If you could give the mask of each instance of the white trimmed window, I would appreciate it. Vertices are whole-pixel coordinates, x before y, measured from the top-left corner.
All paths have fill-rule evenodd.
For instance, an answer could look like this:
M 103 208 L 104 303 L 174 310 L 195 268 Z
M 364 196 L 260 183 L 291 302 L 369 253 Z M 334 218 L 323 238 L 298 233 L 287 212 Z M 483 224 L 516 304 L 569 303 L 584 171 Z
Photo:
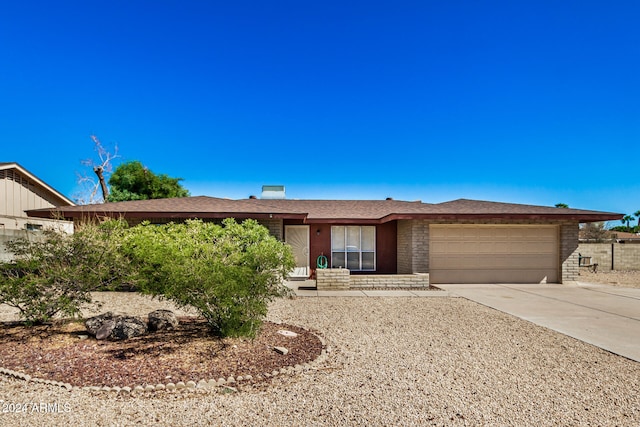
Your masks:
M 375 262 L 376 257 L 375 252 L 375 226 L 332 226 L 331 232 L 332 250 L 332 255 L 331 260 L 332 268 L 347 268 L 352 271 L 375 271 L 376 267 Z

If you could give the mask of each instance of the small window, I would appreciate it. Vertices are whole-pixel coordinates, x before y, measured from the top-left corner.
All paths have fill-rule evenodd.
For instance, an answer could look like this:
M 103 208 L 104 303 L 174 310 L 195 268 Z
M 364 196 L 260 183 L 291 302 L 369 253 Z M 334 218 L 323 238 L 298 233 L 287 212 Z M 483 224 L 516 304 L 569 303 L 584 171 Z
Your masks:
M 35 224 L 27 223 L 26 226 L 26 230 L 29 231 L 42 231 L 43 227 L 41 224 Z

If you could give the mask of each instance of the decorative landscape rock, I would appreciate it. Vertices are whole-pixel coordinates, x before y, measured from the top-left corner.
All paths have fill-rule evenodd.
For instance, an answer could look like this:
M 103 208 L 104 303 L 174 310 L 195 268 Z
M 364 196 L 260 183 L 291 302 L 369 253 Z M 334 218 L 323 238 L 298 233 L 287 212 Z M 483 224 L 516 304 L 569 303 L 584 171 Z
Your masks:
M 87 330 L 91 335 L 96 336 L 97 332 L 102 326 L 105 321 L 109 320 L 113 320 L 115 316 L 110 311 L 103 314 L 95 316 L 90 318 L 85 321 L 85 326 Z
M 114 315 L 111 311 L 106 313 L 90 318 L 85 321 L 85 326 L 88 332 L 93 335 L 98 339 L 126 339 L 137 336 L 144 335 L 148 331 L 146 323 L 135 317 Z
M 289 351 L 288 350 L 288 349 L 284 347 L 279 347 L 277 346 L 273 348 L 276 352 L 282 355 L 287 355 Z
M 116 321 L 113 319 L 106 319 L 99 328 L 96 332 L 95 335 L 96 339 L 101 340 L 102 340 L 110 336 L 116 325 Z
M 126 339 L 146 334 L 148 330 L 146 323 L 139 319 L 135 317 L 127 316 L 122 316 L 117 320 L 114 328 L 111 333 L 111 338 L 118 339 Z
M 159 309 L 161 310 L 156 310 L 148 314 L 148 329 L 151 331 L 169 330 L 173 329 L 178 326 L 179 322 L 178 322 L 177 318 L 173 312 L 169 310 Z

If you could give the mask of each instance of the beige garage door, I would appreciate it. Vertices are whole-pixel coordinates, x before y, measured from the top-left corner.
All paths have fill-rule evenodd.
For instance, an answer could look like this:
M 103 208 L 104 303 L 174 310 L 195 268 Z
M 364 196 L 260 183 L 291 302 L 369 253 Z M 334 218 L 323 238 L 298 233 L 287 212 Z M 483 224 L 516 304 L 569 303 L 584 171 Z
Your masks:
M 558 230 L 556 226 L 440 225 L 431 225 L 429 229 L 430 241 L 429 245 L 430 283 L 558 283 L 559 259 Z

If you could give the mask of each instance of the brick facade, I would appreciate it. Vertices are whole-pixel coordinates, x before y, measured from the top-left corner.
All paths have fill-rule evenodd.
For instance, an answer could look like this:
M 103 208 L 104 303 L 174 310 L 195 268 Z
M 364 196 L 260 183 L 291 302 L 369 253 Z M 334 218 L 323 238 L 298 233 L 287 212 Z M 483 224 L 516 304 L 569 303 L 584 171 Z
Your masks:
M 269 230 L 270 234 L 277 238 L 278 240 L 282 241 L 284 233 L 283 232 L 283 221 L 280 219 L 261 219 L 257 222 L 264 226 Z
M 409 274 L 387 275 L 351 275 L 349 269 L 317 269 L 316 289 L 323 290 L 367 289 L 378 288 L 384 288 L 388 289 L 401 288 L 424 288 L 429 287 L 429 274 Z
M 579 224 L 575 223 L 567 223 L 560 226 L 560 245 L 561 277 L 562 283 L 568 283 L 578 280 L 579 271 L 579 261 L 578 242 Z
M 424 220 L 398 220 L 397 237 L 398 244 L 397 261 L 397 269 L 399 274 L 428 273 L 429 269 L 429 231 L 428 222 Z
M 316 285 L 319 290 L 342 290 L 349 289 L 350 285 L 350 270 L 342 268 L 344 269 L 317 269 Z

